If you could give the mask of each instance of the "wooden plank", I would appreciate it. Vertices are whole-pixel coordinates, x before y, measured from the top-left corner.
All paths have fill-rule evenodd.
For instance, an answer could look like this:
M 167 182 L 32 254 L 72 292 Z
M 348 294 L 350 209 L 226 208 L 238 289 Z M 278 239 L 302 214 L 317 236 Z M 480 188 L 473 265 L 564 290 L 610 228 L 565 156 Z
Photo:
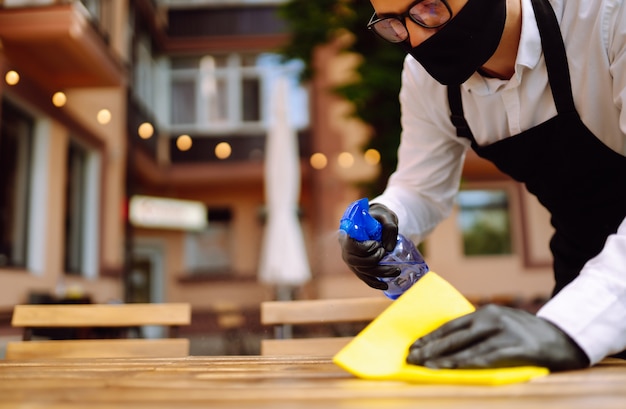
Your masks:
M 306 324 L 321 323 L 370 321 L 375 318 L 393 302 L 385 297 L 361 297 L 359 298 L 333 299 L 283 301 L 270 301 L 261 303 L 261 322 L 266 325 L 295 324 Z
M 332 357 L 353 339 L 353 337 L 321 337 L 317 338 L 278 339 L 265 339 L 261 340 L 261 355 L 278 356 L 291 356 L 304 355 L 324 357 Z
M 189 325 L 191 321 L 191 304 L 184 303 L 146 304 L 137 303 L 135 304 L 86 304 L 64 305 L 17 305 L 14 309 L 12 321 L 12 327 L 69 327 L 120 326 L 161 325 Z
M 85 340 L 38 341 L 18 342 L 11 342 L 7 343 L 6 356 L 7 360 L 50 358 L 89 358 L 134 357 L 186 357 L 189 353 L 189 340 L 182 338 L 174 339 L 115 339 L 97 340 L 93 339 Z

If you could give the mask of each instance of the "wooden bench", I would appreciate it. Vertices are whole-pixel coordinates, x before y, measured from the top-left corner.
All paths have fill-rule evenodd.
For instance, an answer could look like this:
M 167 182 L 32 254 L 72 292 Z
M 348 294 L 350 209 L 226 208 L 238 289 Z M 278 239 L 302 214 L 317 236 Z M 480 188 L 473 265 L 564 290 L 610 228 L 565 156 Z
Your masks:
M 6 359 L 64 358 L 118 357 L 183 357 L 189 355 L 189 339 L 173 337 L 177 327 L 191 324 L 191 306 L 186 303 L 177 303 L 149 304 L 131 303 L 133 304 L 77 304 L 55 305 L 18 305 L 14 308 L 11 325 L 23 328 L 24 333 L 22 342 L 8 342 L 6 352 Z M 135 338 L 106 339 L 36 340 L 31 340 L 33 330 L 39 328 L 130 328 L 150 325 L 167 326 L 170 331 L 166 338 L 151 339 Z
M 281 327 L 295 325 L 312 325 L 346 323 L 369 323 L 393 302 L 385 297 L 363 297 L 359 298 L 329 299 L 282 301 L 269 301 L 261 303 L 261 324 L 270 325 L 277 327 L 275 338 L 261 340 L 261 355 L 298 355 L 333 356 L 354 337 L 350 336 L 316 337 L 306 338 L 292 338 L 282 333 Z

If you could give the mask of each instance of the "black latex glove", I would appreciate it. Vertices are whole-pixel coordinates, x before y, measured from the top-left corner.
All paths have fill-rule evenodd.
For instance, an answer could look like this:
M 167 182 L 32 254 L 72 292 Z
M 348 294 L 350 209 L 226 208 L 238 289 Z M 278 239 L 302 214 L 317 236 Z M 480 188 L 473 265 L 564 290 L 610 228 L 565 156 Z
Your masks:
M 419 339 L 409 348 L 407 363 L 442 369 L 455 368 L 490 368 L 520 366 L 542 366 L 554 371 L 584 368 L 589 365 L 588 357 L 571 338 L 550 322 L 524 311 L 495 305 L 487 305 L 479 310 L 451 321 Z
M 382 227 L 382 243 L 374 240 L 368 240 L 360 242 L 347 236 L 346 234 L 339 234 L 339 240 L 342 251 L 342 257 L 344 261 L 353 272 L 363 281 L 372 288 L 383 290 L 389 288 L 387 284 L 377 279 L 377 277 L 397 277 L 400 273 L 400 268 L 392 266 L 382 266 L 378 264 L 386 252 L 392 251 L 395 247 L 397 241 L 398 229 L 398 223 L 397 216 L 385 206 L 380 204 L 372 204 L 369 209 L 370 215 L 381 223 Z

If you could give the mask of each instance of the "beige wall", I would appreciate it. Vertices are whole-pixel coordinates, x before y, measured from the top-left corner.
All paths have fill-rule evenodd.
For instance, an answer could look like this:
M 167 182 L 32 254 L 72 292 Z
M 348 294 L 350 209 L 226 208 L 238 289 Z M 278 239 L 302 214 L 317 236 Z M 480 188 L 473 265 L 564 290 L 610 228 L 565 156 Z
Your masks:
M 164 267 L 166 278 L 166 301 L 179 301 L 190 302 L 195 309 L 209 309 L 221 304 L 232 303 L 242 306 L 258 306 L 259 301 L 272 298 L 271 289 L 261 285 L 255 281 L 263 233 L 263 226 L 260 219 L 260 212 L 264 202 L 263 193 L 259 186 L 240 186 L 218 186 L 166 192 L 146 192 L 152 195 L 166 195 L 177 198 L 202 201 L 209 207 L 229 207 L 232 211 L 232 240 L 230 244 L 232 265 L 232 273 L 239 278 L 248 277 L 248 280 L 236 280 L 232 282 L 185 280 L 187 274 L 184 256 L 184 232 L 172 230 L 136 229 L 134 236 L 138 242 L 157 242 L 164 251 Z
M 256 262 L 254 253 L 248 254 L 245 247 L 239 246 L 233 255 L 233 268 L 240 279 L 228 280 L 194 280 L 186 271 L 184 248 L 185 232 L 177 231 L 139 229 L 135 234 L 136 243 L 146 243 L 156 245 L 163 251 L 162 257 L 165 276 L 165 302 L 190 302 L 195 310 L 213 309 L 220 305 L 233 304 L 242 307 L 258 307 L 259 302 L 273 298 L 272 289 L 257 283 L 253 276 L 248 280 L 241 280 L 241 276 L 249 276 L 256 273 L 255 268 Z M 246 270 L 236 270 L 242 267 Z
M 100 190 L 99 252 L 98 271 L 121 272 L 124 261 L 124 226 L 122 212 L 125 186 L 126 124 L 126 90 L 122 87 L 113 88 L 71 89 L 58 90 L 40 89 L 31 81 L 31 91 L 26 91 L 24 98 L 32 100 L 19 100 L 4 83 L 0 87 L 1 91 L 26 108 L 28 112 L 37 117 L 36 127 L 47 141 L 46 160 L 33 163 L 35 167 L 47 167 L 36 171 L 46 176 L 40 205 L 42 210 L 40 231 L 42 244 L 34 250 L 41 253 L 31 255 L 38 259 L 36 271 L 31 271 L 0 269 L 0 307 L 9 306 L 26 301 L 29 291 L 53 292 L 62 281 L 64 286 L 80 288 L 91 295 L 97 303 L 121 299 L 122 289 L 119 278 L 65 278 L 63 271 L 64 203 L 66 156 L 69 135 L 74 135 L 80 138 L 80 134 L 38 111 L 35 106 L 43 107 L 51 103 L 42 99 L 41 95 L 50 95 L 55 91 L 64 91 L 67 96 L 67 104 L 60 108 L 86 127 L 104 146 L 101 155 L 102 186 Z M 115 58 L 121 62 L 128 60 L 128 0 L 111 0 L 108 15 L 110 49 Z M 96 122 L 97 112 L 104 107 L 112 112 L 112 122 L 102 125 Z M 0 68 L 11 63 L 3 56 L 0 44 Z M 46 87 L 50 84 L 41 84 Z
M 95 301 L 102 302 L 121 298 L 121 288 L 116 279 L 102 279 L 66 278 L 63 272 L 63 260 L 65 192 L 67 147 L 70 131 L 60 123 L 39 114 L 37 117 L 36 132 L 42 132 L 47 140 L 45 160 L 32 164 L 36 167 L 45 166 L 46 168 L 35 172 L 45 175 L 44 188 L 45 201 L 37 206 L 38 211 L 43 212 L 43 225 L 38 230 L 44 237 L 38 239 L 43 240 L 42 253 L 34 256 L 43 258 L 42 271 L 32 271 L 0 269 L 0 307 L 5 307 L 25 302 L 30 292 L 53 292 L 62 285 L 66 288 L 79 288 L 91 295 Z M 104 205 L 101 210 L 110 218 L 103 225 L 114 225 L 110 219 L 119 220 L 121 207 L 117 204 L 114 208 Z M 105 160 L 103 172 L 119 173 L 120 169 L 115 166 L 107 165 Z M 106 138 L 108 134 L 101 131 L 102 139 Z M 119 245 L 121 236 L 114 238 Z M 80 107 L 80 101 L 73 102 Z M 119 184 L 114 190 L 119 189 Z M 22 103 L 26 108 L 27 104 Z M 34 110 L 30 114 L 38 111 Z
M 103 268 L 116 271 L 120 270 L 124 262 L 124 221 L 122 211 L 125 199 L 126 143 L 126 91 L 122 88 L 84 88 L 67 91 L 68 104 L 64 108 L 73 114 L 76 118 L 105 142 L 105 149 L 102 155 L 103 182 L 101 204 L 102 219 L 101 252 L 101 261 Z M 98 123 L 96 119 L 98 112 L 103 109 L 111 111 L 111 122 L 104 124 Z

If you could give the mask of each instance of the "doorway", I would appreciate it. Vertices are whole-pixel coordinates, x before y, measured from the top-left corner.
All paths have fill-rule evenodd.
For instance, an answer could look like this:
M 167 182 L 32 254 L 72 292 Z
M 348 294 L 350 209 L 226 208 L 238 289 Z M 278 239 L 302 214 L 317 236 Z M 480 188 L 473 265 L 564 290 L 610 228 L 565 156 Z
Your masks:
M 139 240 L 134 247 L 130 275 L 127 281 L 127 302 L 132 303 L 161 303 L 165 301 L 165 287 L 164 260 L 164 247 L 160 243 L 150 242 L 149 243 Z M 142 328 L 142 336 L 146 338 L 160 338 L 166 336 L 166 328 L 158 326 L 146 326 Z

